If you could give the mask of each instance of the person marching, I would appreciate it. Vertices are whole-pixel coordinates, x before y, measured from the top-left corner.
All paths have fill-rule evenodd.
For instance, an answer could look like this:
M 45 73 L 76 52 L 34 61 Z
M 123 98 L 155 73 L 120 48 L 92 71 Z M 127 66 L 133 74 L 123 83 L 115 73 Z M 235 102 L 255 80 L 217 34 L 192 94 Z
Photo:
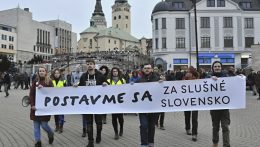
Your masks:
M 192 135 L 192 139 L 193 141 L 197 141 L 197 137 L 198 123 L 198 111 L 184 111 L 185 120 L 185 124 L 186 134 L 188 135 Z M 193 66 L 190 66 L 188 70 L 188 71 L 183 78 L 183 80 L 190 80 L 199 79 L 199 74 Z M 190 119 L 192 116 L 192 133 L 190 130 Z
M 66 80 L 63 80 L 61 76 L 61 73 L 59 69 L 55 69 L 52 74 L 52 81 L 53 87 L 65 87 L 66 85 Z M 63 131 L 64 119 L 64 115 L 54 115 L 55 121 L 55 132 L 58 132 L 60 135 Z
M 83 73 L 80 79 L 80 81 L 78 85 L 73 85 L 74 87 L 81 86 L 93 86 L 107 84 L 106 82 L 106 78 L 98 71 L 95 68 L 95 61 L 92 59 L 87 59 L 86 62 L 87 72 Z M 102 123 L 102 116 L 103 114 L 85 114 L 82 116 L 86 117 L 87 121 L 87 125 L 88 141 L 89 141 L 87 147 L 94 147 L 93 128 L 93 120 L 95 117 L 96 127 L 97 125 L 97 130 L 96 143 L 100 143 L 101 141 Z
M 120 138 L 118 137 L 123 135 L 123 126 L 124 122 L 123 113 L 119 113 L 117 114 L 112 114 L 112 123 L 115 134 L 115 135 L 114 139 L 117 140 Z M 123 77 L 123 76 L 121 72 L 118 67 L 113 67 L 111 70 L 110 77 L 107 81 L 108 84 L 111 85 L 121 85 L 126 83 L 126 81 Z M 120 126 L 120 130 L 118 133 L 118 121 Z
M 43 130 L 47 132 L 49 141 L 49 144 L 52 144 L 54 140 L 54 134 L 52 130 L 48 124 L 48 121 L 50 121 L 50 115 L 46 116 L 37 116 L 35 115 L 35 111 L 37 111 L 37 108 L 35 107 L 36 95 L 36 88 L 41 89 L 39 88 L 46 87 L 53 87 L 51 80 L 48 75 L 48 71 L 47 70 L 44 66 L 40 66 L 38 70 L 37 76 L 30 89 L 29 100 L 31 106 L 30 115 L 30 119 L 33 120 L 34 130 L 34 137 L 36 144 L 35 142 L 35 147 L 41 147 L 41 136 L 40 125 L 43 129 Z
M 109 73 L 109 68 L 106 66 L 104 65 L 99 68 L 99 69 L 101 73 L 101 74 L 105 76 L 105 78 L 107 78 Z M 107 118 L 107 114 L 103 114 L 102 121 L 103 119 L 103 124 L 106 124 L 107 123 L 107 119 L 105 118 Z
M 154 141 L 155 129 L 155 125 L 158 115 L 157 113 L 141 113 L 139 114 L 140 126 L 140 133 L 141 143 L 141 147 L 154 147 Z M 144 64 L 143 71 L 143 76 L 135 83 L 153 82 L 157 81 L 161 82 L 161 81 L 158 76 L 154 73 L 153 74 L 153 69 L 151 64 Z M 132 82 L 131 84 L 133 84 Z
M 80 78 L 83 73 L 83 71 L 82 73 L 80 69 L 81 67 L 82 66 L 78 66 L 77 65 L 76 70 L 75 72 L 72 72 L 71 79 L 71 84 L 74 85 L 78 85 L 79 83 Z M 82 115 L 82 125 L 83 129 L 81 130 L 83 130 L 82 135 L 82 137 L 86 137 L 87 129 L 86 130 L 87 126 L 87 121 L 85 115 Z
M 230 147 L 230 136 L 229 138 L 230 133 L 229 129 L 230 121 L 230 116 L 229 109 L 223 109 L 221 110 L 210 110 L 211 117 L 212 119 L 213 133 L 213 137 L 212 139 L 213 143 L 213 147 L 218 147 L 219 137 L 219 135 L 220 123 L 222 128 L 223 143 L 223 147 Z M 214 61 L 212 65 L 212 73 L 211 77 L 213 80 L 217 80 L 220 77 L 227 77 L 227 76 L 222 70 L 222 63 L 219 61 Z
M 9 92 L 8 92 L 10 84 L 11 84 L 11 81 L 10 76 L 8 72 L 4 72 L 4 76 L 3 80 L 4 86 L 4 90 L 6 94 L 5 97 L 8 97 L 9 96 Z

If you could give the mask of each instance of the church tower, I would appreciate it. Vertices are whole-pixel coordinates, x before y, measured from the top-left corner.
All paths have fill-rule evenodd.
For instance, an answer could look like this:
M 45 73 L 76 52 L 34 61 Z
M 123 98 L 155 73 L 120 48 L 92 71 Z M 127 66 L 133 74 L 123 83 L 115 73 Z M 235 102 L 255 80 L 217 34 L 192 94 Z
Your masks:
M 131 13 L 130 8 L 131 6 L 129 5 L 127 0 L 115 0 L 115 4 L 112 7 L 112 26 L 115 28 L 117 28 L 126 32 L 130 34 L 131 34 Z
M 90 22 L 90 26 L 93 27 L 102 27 L 106 28 L 107 27 L 107 23 L 105 17 L 105 16 L 102 9 L 101 0 L 96 0 L 96 3 L 94 13 L 92 13 L 92 16 Z

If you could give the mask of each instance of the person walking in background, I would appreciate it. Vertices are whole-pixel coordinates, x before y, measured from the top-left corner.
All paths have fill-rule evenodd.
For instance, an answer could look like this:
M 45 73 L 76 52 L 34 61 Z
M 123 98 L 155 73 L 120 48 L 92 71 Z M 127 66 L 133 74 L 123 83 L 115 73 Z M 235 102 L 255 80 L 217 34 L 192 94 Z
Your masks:
M 236 76 L 235 69 L 233 66 L 230 66 L 228 69 L 227 76 L 229 77 Z
M 83 72 L 80 71 L 80 66 L 78 66 L 77 65 L 76 70 L 75 72 L 72 72 L 71 79 L 71 84 L 74 85 L 78 85 L 79 83 L 80 77 L 82 76 Z M 82 115 L 82 137 L 86 137 L 87 129 L 87 120 L 85 116 L 86 115 Z
M 66 83 L 67 86 L 72 86 L 71 78 L 71 74 L 68 70 L 68 74 L 66 76 L 66 81 L 67 85 Z
M 51 116 L 37 116 L 36 117 L 35 112 L 37 109 L 35 106 L 36 94 L 36 88 L 48 87 L 52 87 L 52 82 L 48 75 L 48 72 L 46 68 L 42 66 L 40 67 L 39 67 L 36 79 L 33 83 L 30 89 L 29 100 L 31 106 L 30 115 L 30 119 L 33 121 L 34 131 L 35 147 L 40 147 L 42 146 L 41 141 L 41 131 L 40 127 L 42 126 L 43 130 L 47 132 L 49 141 L 49 144 L 52 144 L 54 140 L 54 134 L 51 128 L 49 127 L 48 122 L 49 121 Z
M 257 91 L 255 87 L 257 86 L 255 86 L 256 84 L 256 83 L 255 79 L 256 75 L 255 71 L 251 70 L 250 74 L 247 76 L 247 83 L 249 87 L 249 91 L 250 89 L 252 91 L 252 95 L 255 96 L 257 95 Z
M 186 134 L 188 135 L 192 135 L 192 139 L 193 141 L 197 141 L 197 137 L 198 131 L 197 133 L 198 127 L 198 111 L 184 111 L 185 121 L 185 126 Z M 191 66 L 189 67 L 187 72 L 183 78 L 183 80 L 192 80 L 199 79 L 199 74 L 193 66 Z M 190 130 L 191 128 L 190 124 L 190 120 L 192 117 L 192 131 Z
M 100 67 L 99 70 L 104 77 L 107 78 L 108 78 L 109 70 L 110 69 L 106 66 L 104 65 Z M 103 114 L 102 120 L 104 125 L 105 124 L 107 123 L 107 114 Z
M 257 91 L 259 95 L 258 99 L 256 100 L 260 100 L 260 71 L 257 71 L 257 72 L 254 79 L 255 79 L 255 84 Z
M 80 71 L 80 66 L 77 67 L 75 72 L 72 72 L 71 79 L 71 83 L 72 85 L 76 84 L 80 84 L 79 83 L 80 78 L 83 73 L 83 72 Z
M 3 84 L 3 74 L 4 73 L 0 72 L 0 92 L 2 92 L 1 88 Z
M 133 82 L 134 83 L 139 80 L 140 76 L 139 78 L 138 72 L 136 69 L 134 72 L 133 70 L 131 77 L 129 78 L 129 82 L 127 83 L 132 83 Z
M 112 123 L 114 131 L 115 134 L 114 139 L 117 140 L 120 138 L 118 137 L 123 135 L 123 128 L 124 122 L 123 113 L 119 113 L 117 114 L 112 114 Z M 107 81 L 108 84 L 111 85 L 121 85 L 126 83 L 126 81 L 123 77 L 122 73 L 121 72 L 118 67 L 113 67 L 111 70 L 110 78 Z M 118 133 L 118 123 L 119 121 L 120 130 Z
M 52 81 L 53 87 L 65 87 L 67 83 L 65 82 L 67 81 L 62 78 L 64 77 L 61 77 L 61 73 L 59 69 L 55 69 L 52 74 Z M 59 134 L 63 132 L 64 120 L 64 115 L 54 115 L 55 121 L 55 132 L 58 132 Z
M 9 73 L 5 72 L 4 73 L 3 83 L 4 85 L 4 90 L 6 94 L 5 97 L 8 97 L 9 95 L 9 91 L 8 93 L 10 82 L 11 84 L 11 81 Z
M 167 74 L 165 78 L 166 78 L 166 81 L 174 81 L 175 79 L 175 74 L 173 70 L 170 70 L 168 74 Z
M 213 143 L 213 147 L 218 147 L 219 137 L 219 135 L 220 123 L 222 128 L 223 143 L 223 147 L 230 147 L 230 133 L 229 129 L 230 121 L 230 114 L 228 109 L 223 109 L 221 110 L 210 110 L 211 117 L 212 119 L 213 133 L 213 137 L 212 139 Z M 217 80 L 220 77 L 224 77 L 228 76 L 222 71 L 222 63 L 219 61 L 214 61 L 212 65 L 212 73 L 211 77 L 213 80 Z
M 165 130 L 164 124 L 165 112 L 159 112 L 157 116 L 156 123 L 155 121 L 155 126 L 161 129 L 161 130 Z M 153 72 L 155 74 L 159 77 L 160 77 L 161 80 L 165 80 L 165 76 L 163 72 L 161 70 L 160 71 L 158 67 L 154 67 Z M 158 122 L 160 122 L 160 126 L 159 126 Z
M 29 77 L 27 72 L 24 72 L 23 76 L 24 84 L 24 90 L 30 89 L 29 88 L 29 81 L 28 77 Z

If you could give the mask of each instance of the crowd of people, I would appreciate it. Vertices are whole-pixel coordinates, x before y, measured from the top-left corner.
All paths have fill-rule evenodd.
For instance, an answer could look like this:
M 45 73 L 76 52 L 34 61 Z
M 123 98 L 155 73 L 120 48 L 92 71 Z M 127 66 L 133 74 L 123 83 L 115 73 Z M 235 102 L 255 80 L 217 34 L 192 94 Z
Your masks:
M 88 59 L 90 60 L 86 60 L 86 71 L 81 71 L 79 66 L 76 71 L 64 76 L 63 71 L 56 69 L 49 71 L 43 66 L 39 67 L 38 72 L 30 76 L 25 72 L 21 74 L 17 74 L 11 78 L 12 76 L 6 72 L 0 74 L 0 90 L 3 85 L 7 97 L 9 96 L 8 89 L 10 89 L 12 78 L 14 83 L 14 88 L 28 89 L 30 86 L 30 92 L 29 96 L 31 108 L 30 117 L 33 123 L 35 147 L 41 147 L 41 136 L 40 127 L 42 127 L 47 133 L 49 140 L 49 144 L 52 144 L 54 140 L 54 132 L 59 133 L 63 133 L 63 129 L 65 120 L 65 115 L 54 115 L 55 127 L 54 131 L 51 128 L 48 124 L 50 120 L 51 116 L 36 116 L 34 112 L 38 110 L 35 108 L 36 92 L 36 88 L 49 87 L 59 87 L 72 86 L 76 88 L 79 86 L 114 85 L 131 84 L 135 83 L 156 82 L 183 80 L 192 80 L 208 78 L 216 80 L 220 77 L 228 77 L 242 74 L 240 70 L 236 72 L 234 68 L 230 66 L 227 71 L 224 71 L 221 62 L 217 61 L 213 63 L 211 71 L 207 72 L 203 69 L 196 70 L 195 68 L 191 66 L 186 70 L 180 70 L 163 72 L 162 70 L 149 64 L 145 64 L 141 70 L 135 70 L 130 73 L 123 73 L 122 70 L 117 67 L 113 67 L 111 70 L 105 65 L 96 70 L 95 60 Z M 156 127 L 162 130 L 166 129 L 164 124 L 165 112 L 158 113 L 138 113 L 140 124 L 140 143 L 141 147 L 155 147 L 154 140 Z M 229 131 L 230 119 L 230 114 L 228 109 L 223 110 L 212 110 L 210 111 L 212 122 L 212 139 L 213 147 L 218 147 L 220 124 L 221 126 L 223 135 L 223 147 L 230 147 Z M 88 137 L 87 147 L 94 147 L 93 124 L 95 120 L 96 126 L 96 136 L 95 141 L 97 144 L 101 143 L 102 125 L 107 123 L 107 114 L 82 114 L 82 137 Z M 185 130 L 187 135 L 191 135 L 191 141 L 197 141 L 198 129 L 198 119 L 199 111 L 185 111 L 184 114 Z M 124 114 L 120 113 L 116 114 L 112 114 L 112 124 L 114 132 L 114 139 L 117 140 L 124 135 Z M 253 95 L 260 94 L 260 72 L 251 71 L 247 77 L 247 83 Z M 29 84 L 31 80 L 33 84 Z

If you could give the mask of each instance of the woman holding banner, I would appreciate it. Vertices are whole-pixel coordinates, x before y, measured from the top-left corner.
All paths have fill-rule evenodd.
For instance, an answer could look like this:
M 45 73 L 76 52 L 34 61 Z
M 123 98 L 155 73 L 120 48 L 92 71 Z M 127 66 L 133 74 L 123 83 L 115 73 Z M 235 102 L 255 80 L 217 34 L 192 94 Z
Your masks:
M 185 124 L 186 134 L 188 135 L 192 135 L 192 139 L 193 141 L 197 141 L 197 137 L 198 121 L 198 111 L 184 111 L 185 119 Z M 188 71 L 183 78 L 183 80 L 190 80 L 199 79 L 199 74 L 193 66 L 190 66 L 188 70 Z M 192 133 L 190 130 L 190 119 L 192 116 Z
M 124 122 L 123 113 L 119 113 L 121 114 L 112 114 L 112 123 L 115 134 L 115 135 L 114 139 L 117 140 L 120 138 L 118 137 L 123 135 L 123 126 Z M 107 81 L 108 84 L 111 85 L 121 85 L 126 83 L 125 79 L 124 79 L 122 74 L 120 70 L 118 69 L 120 68 L 114 67 L 111 70 L 110 77 Z M 120 130 L 118 133 L 118 121 L 120 126 Z
M 230 141 L 229 136 L 230 130 L 229 132 L 230 118 L 230 114 L 228 109 L 225 109 L 221 110 L 211 110 L 210 112 L 212 120 L 213 132 L 213 137 L 212 139 L 213 143 L 213 147 L 218 147 L 219 137 L 219 132 L 220 124 L 221 122 L 223 141 L 223 147 L 230 147 Z M 217 80 L 220 77 L 226 77 L 226 75 L 222 70 L 222 63 L 219 61 L 214 61 L 212 65 L 212 73 L 211 77 L 213 80 Z
M 36 147 L 41 147 L 41 137 L 40 126 L 42 126 L 43 130 L 45 130 L 47 132 L 49 140 L 49 144 L 52 144 L 54 140 L 54 134 L 51 128 L 49 127 L 48 122 L 49 121 L 51 116 L 35 116 L 35 111 L 37 111 L 36 106 L 35 108 L 36 92 L 36 88 L 48 87 L 52 87 L 52 83 L 50 78 L 49 78 L 47 70 L 45 67 L 41 66 L 38 70 L 36 79 L 33 83 L 30 89 L 30 94 L 29 96 L 31 108 L 30 115 L 30 119 L 33 120 L 34 130 L 35 146 Z
M 62 79 L 60 70 L 59 69 L 55 69 L 52 74 L 52 83 L 54 87 L 65 87 L 66 85 L 66 80 Z M 64 115 L 54 115 L 55 121 L 55 132 L 59 132 L 60 135 L 63 131 L 63 126 L 65 121 L 64 120 Z

